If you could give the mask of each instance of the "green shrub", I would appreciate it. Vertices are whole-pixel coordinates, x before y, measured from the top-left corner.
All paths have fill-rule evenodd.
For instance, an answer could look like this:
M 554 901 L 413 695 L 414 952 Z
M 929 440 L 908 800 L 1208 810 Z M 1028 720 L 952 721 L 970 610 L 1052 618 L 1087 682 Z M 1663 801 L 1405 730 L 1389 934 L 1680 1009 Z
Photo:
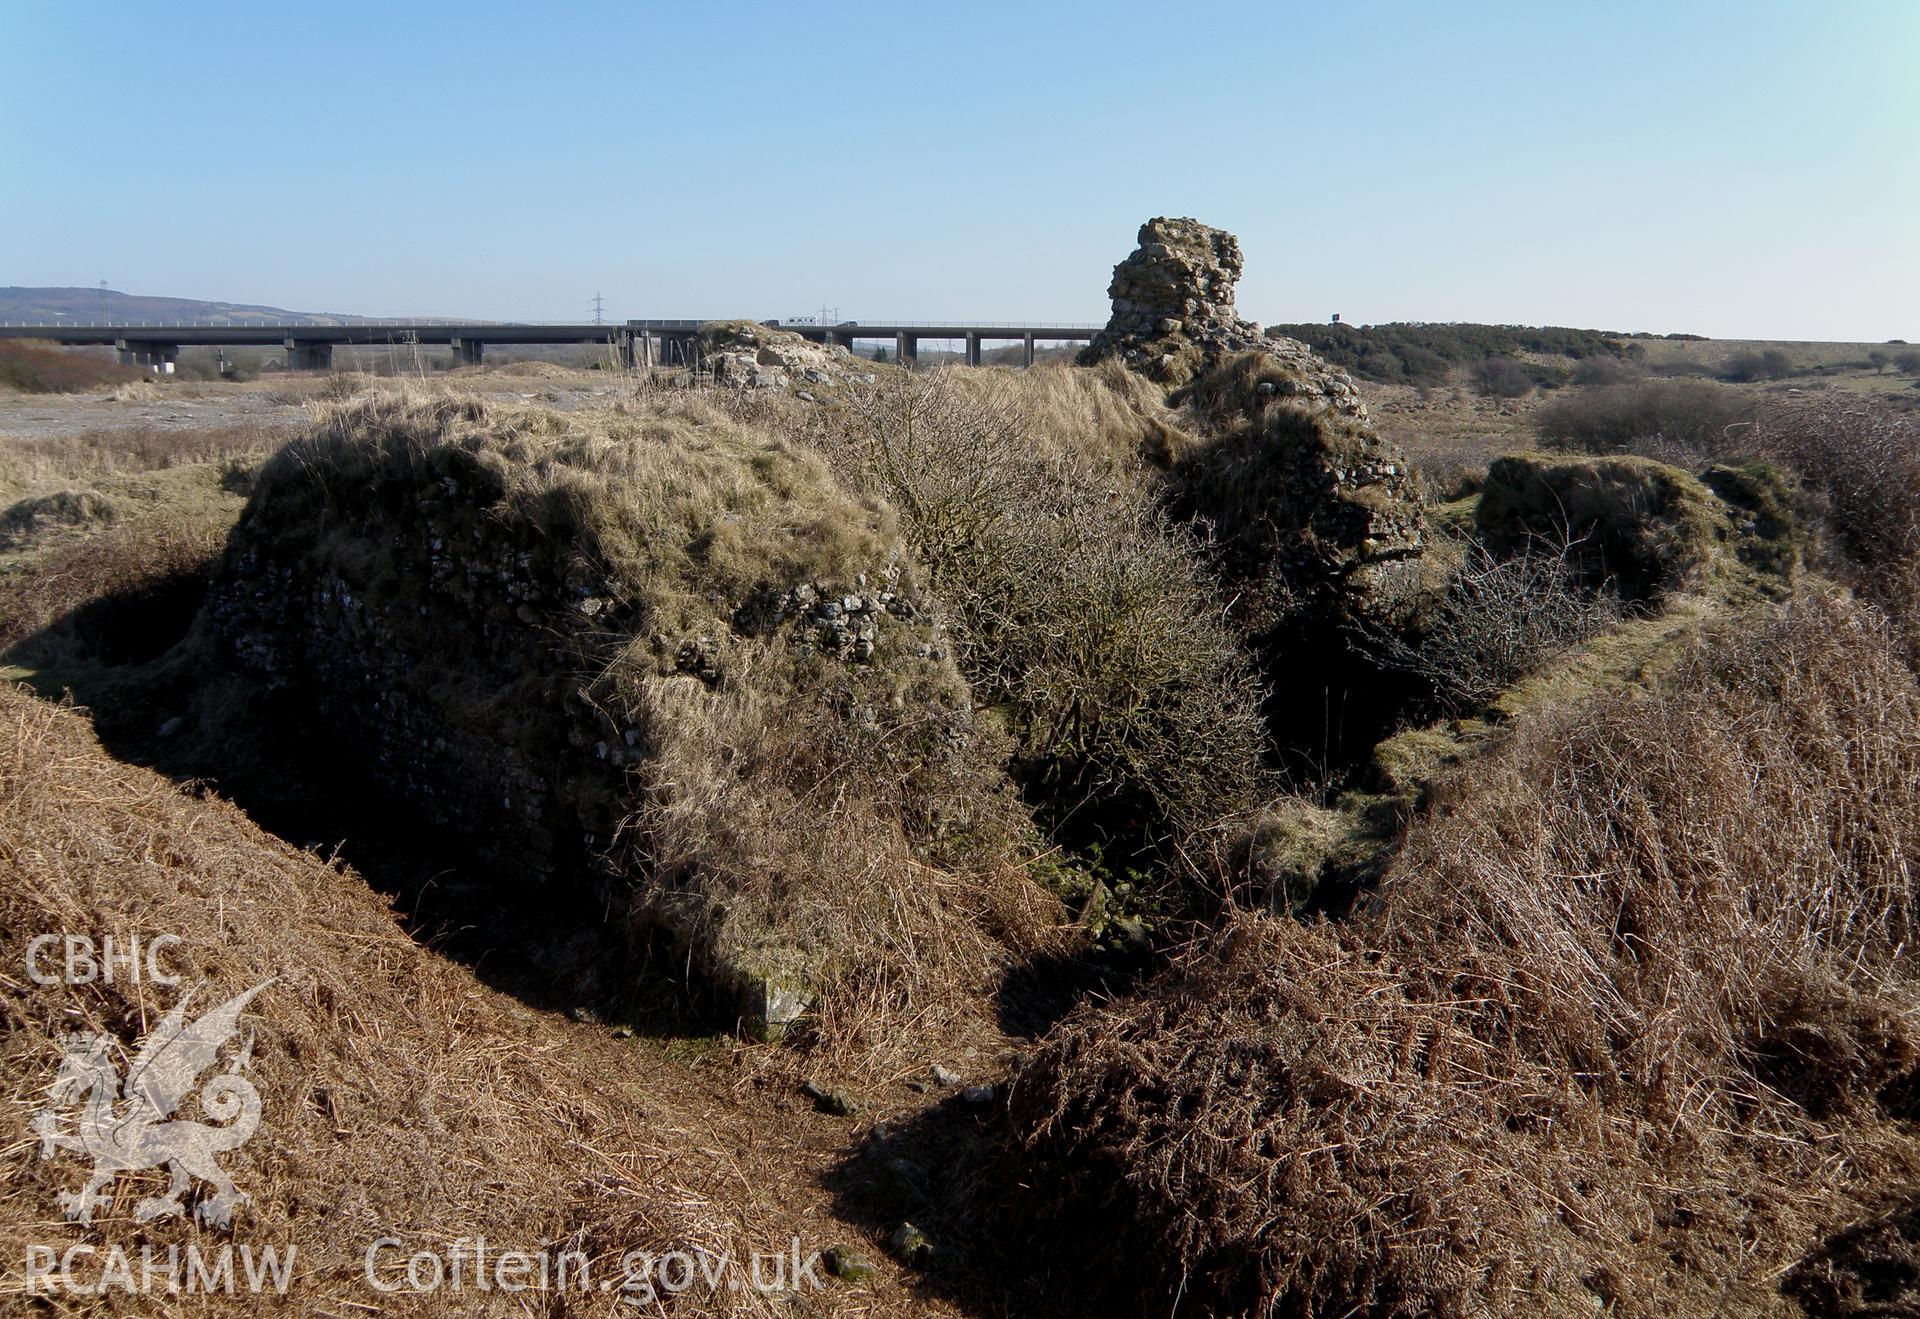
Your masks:
M 1625 351 L 1618 336 L 1604 332 L 1563 328 L 1454 324 L 1394 323 L 1362 327 L 1339 323 L 1275 325 L 1266 333 L 1301 340 L 1327 361 L 1362 378 L 1389 383 L 1438 384 L 1445 382 L 1454 368 L 1491 358 L 1534 354 L 1580 360 L 1618 357 Z
M 1580 360 L 1572 372 L 1569 380 L 1576 386 L 1593 387 L 1623 384 L 1632 380 L 1640 373 L 1635 366 L 1621 359 L 1601 356 L 1595 356 Z
M 1744 383 L 1779 379 L 1795 374 L 1791 361 L 1784 351 L 1777 349 L 1769 350 L 1742 352 L 1729 359 L 1720 370 L 1720 378 L 1731 382 Z

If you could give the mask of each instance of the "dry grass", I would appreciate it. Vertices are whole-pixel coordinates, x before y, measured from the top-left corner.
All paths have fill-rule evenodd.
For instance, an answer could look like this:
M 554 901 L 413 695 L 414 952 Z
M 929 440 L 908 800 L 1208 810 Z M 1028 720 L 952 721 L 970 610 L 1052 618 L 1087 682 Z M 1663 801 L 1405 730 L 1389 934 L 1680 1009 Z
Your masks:
M 1527 720 L 1502 750 L 1459 780 L 1386 881 L 1375 911 L 1338 926 L 1243 916 L 1195 950 L 1139 999 L 1081 1011 L 1027 1066 L 1015 1085 L 1015 1116 L 1032 1149 L 1088 1198 L 1049 1208 L 1103 1241 L 1103 1257 L 1138 1261 L 1121 1280 L 1217 1313 L 1403 1315 L 1788 1313 L 1780 1278 L 1819 1237 L 1876 1208 L 1879 1196 L 1920 1172 L 1909 1120 L 1919 1052 L 1912 857 L 1920 853 L 1920 694 L 1874 613 L 1814 594 L 1703 647 L 1657 691 Z
M 182 635 L 196 610 L 207 574 L 243 504 L 241 488 L 251 470 L 283 437 L 269 427 L 235 426 L 196 431 L 169 431 L 148 427 L 107 430 L 58 440 L 0 439 L 0 489 L 18 496 L 0 517 L 0 649 L 16 667 L 61 671 L 96 662 L 123 663 L 153 657 Z
M 17 498 L 28 494 L 92 484 L 202 464 L 241 464 L 259 460 L 285 440 L 284 431 L 250 424 L 189 429 L 163 429 L 151 426 L 116 428 L 51 439 L 0 437 L 0 494 Z
M 1109 360 L 1091 368 L 1077 368 L 1062 362 L 1041 363 L 1028 370 L 957 369 L 944 373 L 945 384 L 961 405 L 987 416 L 1011 413 L 1017 415 L 1032 456 L 1088 471 L 1103 479 L 1126 484 L 1138 479 L 1144 467 L 1165 461 L 1182 444 L 1180 419 L 1167 405 L 1162 391 L 1116 361 Z
M 981 702 L 1007 710 L 1034 788 L 1053 818 L 1127 847 L 1186 834 L 1252 802 L 1261 780 L 1260 691 L 1207 573 L 1199 540 L 1163 516 L 1140 481 L 1142 448 L 1171 431 L 1164 416 L 1112 368 L 1036 370 L 1037 382 L 1000 373 L 983 385 L 967 374 L 894 375 L 849 402 L 847 430 L 827 443 L 850 478 L 897 509 L 952 624 L 962 666 Z M 1079 429 L 1050 430 L 1046 417 L 1077 414 Z
M 667 936 L 728 1009 L 745 1010 L 761 987 L 814 999 L 809 1040 L 853 1070 L 885 1068 L 940 1028 L 970 1029 L 993 969 L 1053 916 L 1023 875 L 1026 829 L 1004 788 L 1004 741 L 975 711 L 889 509 L 845 491 L 817 455 L 686 396 L 663 396 L 620 411 L 557 413 L 418 391 L 380 391 L 335 405 L 263 470 L 215 596 L 230 645 L 274 653 L 266 672 L 324 711 L 307 733 L 325 743 L 345 727 L 340 764 L 416 801 L 440 823 L 497 852 L 501 884 L 522 885 L 521 858 L 548 857 L 564 878 L 598 877 L 581 920 Z M 866 653 L 830 641 L 827 618 L 812 602 L 886 596 Z M 540 818 L 500 810 L 470 791 L 474 774 L 493 777 Z M 435 751 L 422 755 L 413 728 L 432 727 Z
M 541 1313 L 603 1314 L 607 1298 L 513 1296 L 467 1290 L 455 1298 L 376 1294 L 362 1279 L 362 1254 L 381 1235 L 440 1251 L 482 1234 L 499 1247 L 586 1251 L 603 1278 L 628 1248 L 733 1250 L 737 1258 L 784 1243 L 786 1224 L 743 1213 L 736 1165 L 701 1152 L 687 1116 L 620 1078 L 592 1075 L 567 1035 L 409 941 L 359 878 L 277 842 L 221 802 L 194 799 L 152 773 L 115 764 L 96 748 L 81 718 L 9 688 L 0 692 L 0 850 L 10 881 L 0 888 L 0 948 L 4 949 L 1 1142 L 14 1166 L 0 1201 L 0 1247 L 17 1268 L 29 1243 L 119 1245 L 130 1251 L 193 1244 L 212 1251 L 229 1241 L 298 1248 L 290 1305 L 307 1314 L 385 1313 L 522 1315 L 536 1298 Z M 110 1036 L 116 1064 L 175 996 L 125 979 L 70 988 L 25 982 L 26 941 L 46 931 L 183 940 L 166 957 L 205 1007 L 262 981 L 250 1075 L 264 1102 L 258 1134 L 222 1160 L 253 1202 L 241 1211 L 234 1237 L 181 1220 L 134 1224 L 134 1202 L 165 1187 L 161 1172 L 121 1175 L 90 1230 L 60 1221 L 55 1194 L 78 1186 L 83 1166 L 71 1157 L 41 1163 L 27 1121 L 59 1067 L 61 1035 L 80 1029 Z M 64 1296 L 60 1314 L 176 1313 L 165 1293 L 149 1298 Z M 770 1309 L 751 1295 L 687 1297 L 689 1311 L 753 1313 Z M 245 1295 L 193 1299 L 196 1314 L 257 1314 L 263 1302 Z M 24 1307 L 17 1271 L 4 1286 L 6 1308 Z
M 10 663 L 38 666 L 96 658 L 111 663 L 152 657 L 181 636 L 198 605 L 208 571 L 223 547 L 226 527 L 214 521 L 181 524 L 149 523 L 113 529 L 60 545 L 48 552 L 6 566 L 0 573 L 0 651 L 7 651 Z

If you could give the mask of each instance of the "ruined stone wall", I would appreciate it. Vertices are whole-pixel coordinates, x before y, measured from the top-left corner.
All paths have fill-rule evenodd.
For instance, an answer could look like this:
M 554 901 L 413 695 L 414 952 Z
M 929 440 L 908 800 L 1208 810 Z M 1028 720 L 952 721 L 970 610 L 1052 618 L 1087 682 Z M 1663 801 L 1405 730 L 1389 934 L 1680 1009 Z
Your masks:
M 241 666 L 284 695 L 292 736 L 312 739 L 317 750 L 348 759 L 373 786 L 416 809 L 424 823 L 457 834 L 499 870 L 538 884 L 560 873 L 579 874 L 619 821 L 622 766 L 640 730 L 615 728 L 580 703 L 570 690 L 583 630 L 613 623 L 617 604 L 595 594 L 525 530 L 477 516 L 488 492 L 448 475 L 438 490 L 416 492 L 404 517 L 367 508 L 330 532 L 344 546 L 363 538 L 378 554 L 378 569 L 354 573 L 355 555 L 316 560 L 303 544 L 280 545 L 269 526 L 245 526 L 209 601 L 210 616 Z M 568 807 L 555 810 L 556 789 Z
M 1141 226 L 1136 250 L 1117 265 L 1108 290 L 1113 310 L 1107 326 L 1081 356 L 1086 365 L 1114 356 L 1172 385 L 1193 374 L 1198 359 L 1261 347 L 1261 325 L 1238 317 L 1233 294 L 1244 265 L 1238 240 L 1231 234 L 1190 219 L 1156 217 Z

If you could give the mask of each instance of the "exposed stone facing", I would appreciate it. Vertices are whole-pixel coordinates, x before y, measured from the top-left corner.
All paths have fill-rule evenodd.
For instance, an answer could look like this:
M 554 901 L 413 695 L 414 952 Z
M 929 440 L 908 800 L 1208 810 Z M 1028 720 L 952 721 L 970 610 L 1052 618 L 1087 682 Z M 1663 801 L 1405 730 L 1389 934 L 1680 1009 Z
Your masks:
M 618 491 L 586 520 L 540 490 L 570 462 L 620 464 L 592 446 L 603 421 L 477 409 L 466 430 L 429 411 L 453 404 L 354 403 L 265 471 L 209 594 L 210 621 L 241 669 L 262 681 L 276 742 L 303 747 L 314 764 L 347 757 L 357 778 L 467 845 L 495 883 L 554 886 L 553 897 L 642 933 L 663 929 L 686 947 L 687 961 L 744 1016 L 776 1028 L 807 1008 L 836 949 L 804 920 L 842 900 L 829 849 L 784 822 L 797 788 L 731 768 L 754 751 L 741 737 L 786 736 L 802 747 L 790 772 L 817 765 L 849 799 L 872 792 L 872 810 L 814 810 L 815 822 L 868 865 L 905 865 L 950 811 L 967 827 L 953 784 L 975 785 L 999 754 L 996 730 L 979 728 L 932 603 L 922 596 L 882 516 L 821 487 L 811 460 L 767 454 L 767 485 L 797 502 L 764 512 L 767 521 L 868 519 L 875 534 L 849 534 L 840 561 L 768 553 L 749 575 L 727 576 L 702 558 L 665 552 L 650 562 L 678 565 L 655 577 L 602 552 L 622 508 L 654 501 L 661 525 L 674 525 L 653 485 Z M 777 874 L 790 889 L 742 896 L 728 887 L 732 873 Z M 693 489 L 701 472 L 718 482 L 732 459 L 678 470 Z M 332 431 L 366 439 L 328 450 Z M 769 727 L 727 723 L 741 710 Z M 762 833 L 787 851 L 751 845 Z M 679 799 L 676 783 L 706 784 Z M 732 513 L 714 505 L 723 532 Z
M 1207 522 L 1214 530 L 1222 567 L 1235 584 L 1249 624 L 1255 629 L 1295 626 L 1304 619 L 1385 621 L 1406 604 L 1421 576 L 1426 533 L 1417 480 L 1404 456 L 1375 433 L 1357 396 L 1309 355 L 1248 353 L 1227 360 L 1185 390 L 1186 399 L 1211 419 L 1216 433 L 1177 459 L 1172 472 L 1175 508 Z
M 719 322 L 704 330 L 699 343 L 705 365 L 717 384 L 743 389 L 789 390 L 798 386 L 837 386 L 860 380 L 871 384 L 874 373 L 861 369 L 846 346 L 816 344 L 795 333 L 747 322 Z M 803 387 L 800 392 L 812 398 Z
M 1137 250 L 1116 266 L 1109 290 L 1113 311 L 1107 326 L 1080 356 L 1084 365 L 1118 355 L 1130 365 L 1168 384 L 1179 384 L 1198 369 L 1201 360 L 1262 346 L 1261 325 L 1237 317 L 1233 293 L 1244 265 L 1238 240 L 1231 234 L 1190 219 L 1156 217 L 1140 227 Z
M 1166 497 L 1173 512 L 1206 528 L 1217 568 L 1228 586 L 1235 616 L 1279 696 L 1268 718 L 1282 747 L 1310 748 L 1322 761 L 1331 753 L 1325 711 L 1354 711 L 1354 693 L 1381 687 L 1352 638 L 1375 629 L 1414 628 L 1433 584 L 1418 483 L 1405 457 L 1378 435 L 1353 380 L 1296 340 L 1267 334 L 1236 311 L 1233 289 L 1243 267 L 1239 243 L 1232 235 L 1188 219 L 1155 218 L 1141 227 L 1138 248 L 1114 269 L 1111 321 L 1081 357 L 1088 364 L 1114 359 L 1170 389 L 1193 438 L 1172 450 Z M 1355 746 L 1371 740 L 1392 711 L 1360 711 L 1353 720 Z
M 396 589 L 351 584 L 338 568 L 276 543 L 270 528 L 243 524 L 236 548 L 209 595 L 209 615 L 240 665 L 298 704 L 294 722 L 355 749 L 372 784 L 416 806 L 425 821 L 454 833 L 523 881 L 543 882 L 559 873 L 581 873 L 612 836 L 620 817 L 626 749 L 639 740 L 638 729 L 611 727 L 567 695 L 566 635 L 587 626 L 617 626 L 624 609 L 504 526 L 474 515 L 488 494 L 447 476 L 440 490 L 417 498 L 406 531 L 378 534 L 389 560 Z M 474 675 L 520 675 L 500 683 L 500 703 L 518 708 L 514 718 L 475 721 L 469 703 Z M 562 828 L 551 803 L 563 783 L 570 816 Z
M 1371 418 L 1357 386 L 1349 374 L 1318 357 L 1301 341 L 1278 335 L 1268 335 L 1261 339 L 1257 350 L 1278 364 L 1289 368 L 1290 374 L 1265 382 L 1273 387 L 1262 396 L 1278 401 L 1315 408 L 1323 408 L 1371 426 Z
M 1259 596 L 1278 608 L 1373 612 L 1376 602 L 1416 572 L 1425 543 L 1419 492 L 1408 461 L 1376 433 L 1354 381 L 1296 340 L 1267 334 L 1235 311 L 1234 291 L 1244 263 L 1236 237 L 1193 220 L 1160 217 L 1141 226 L 1137 249 L 1114 268 L 1111 321 L 1082 357 L 1089 363 L 1115 357 L 1176 391 L 1171 400 L 1196 412 L 1204 443 L 1175 458 L 1175 504 L 1218 529 L 1230 573 L 1263 582 Z

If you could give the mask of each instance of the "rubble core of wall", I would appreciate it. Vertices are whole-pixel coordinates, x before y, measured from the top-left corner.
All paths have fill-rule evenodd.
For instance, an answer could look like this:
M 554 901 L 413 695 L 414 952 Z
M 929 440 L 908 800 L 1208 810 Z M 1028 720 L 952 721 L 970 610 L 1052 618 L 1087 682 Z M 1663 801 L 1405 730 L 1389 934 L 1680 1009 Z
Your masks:
M 976 909 L 1017 866 L 1009 859 L 1000 734 L 977 717 L 932 603 L 921 590 L 889 509 L 846 494 L 816 457 L 686 399 L 630 414 L 510 410 L 450 397 L 372 393 L 335 406 L 264 468 L 209 597 L 215 631 L 238 664 L 299 714 L 292 730 L 474 848 L 499 883 L 542 886 L 638 936 L 664 930 L 739 1014 L 776 1028 L 819 1006 L 845 976 L 880 973 L 894 920 L 929 923 L 980 962 L 991 961 L 967 904 L 942 887 L 959 874 L 977 882 Z

